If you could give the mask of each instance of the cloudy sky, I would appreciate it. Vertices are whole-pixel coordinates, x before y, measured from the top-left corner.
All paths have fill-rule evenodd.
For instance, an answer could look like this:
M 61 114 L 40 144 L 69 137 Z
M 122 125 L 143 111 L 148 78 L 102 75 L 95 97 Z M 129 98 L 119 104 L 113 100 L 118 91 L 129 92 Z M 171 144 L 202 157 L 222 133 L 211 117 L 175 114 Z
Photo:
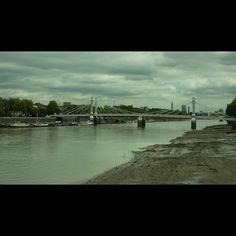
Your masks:
M 44 104 L 48 104 L 49 100 L 55 100 L 59 102 L 69 101 L 77 104 L 88 104 L 91 96 L 97 97 L 100 105 L 112 105 L 114 100 L 115 105 L 124 104 L 128 105 L 153 107 L 170 108 L 171 101 L 174 101 L 174 109 L 179 109 L 182 104 L 188 105 L 194 96 L 203 107 L 199 106 L 197 110 L 208 110 L 204 106 L 206 105 L 213 109 L 225 108 L 227 104 L 231 102 L 236 95 L 236 52 L 0 52 L 0 97 L 15 97 L 31 99 L 35 102 L 40 102 Z

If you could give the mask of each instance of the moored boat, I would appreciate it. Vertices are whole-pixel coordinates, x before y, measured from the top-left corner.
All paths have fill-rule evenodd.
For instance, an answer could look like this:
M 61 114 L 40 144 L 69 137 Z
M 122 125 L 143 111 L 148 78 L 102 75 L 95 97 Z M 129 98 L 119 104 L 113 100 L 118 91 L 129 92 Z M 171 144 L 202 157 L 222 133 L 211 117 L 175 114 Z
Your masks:
M 30 124 L 26 123 L 23 123 L 18 121 L 12 124 L 9 124 L 9 127 L 15 128 L 19 128 L 30 127 Z
M 93 125 L 94 124 L 93 121 L 88 120 L 86 121 L 80 121 L 80 125 Z
M 40 122 L 33 124 L 30 125 L 33 127 L 46 127 L 50 126 L 46 123 L 38 123 Z
M 69 126 L 78 126 L 78 122 L 69 122 Z
M 224 116 L 219 116 L 219 120 L 221 123 L 224 119 Z

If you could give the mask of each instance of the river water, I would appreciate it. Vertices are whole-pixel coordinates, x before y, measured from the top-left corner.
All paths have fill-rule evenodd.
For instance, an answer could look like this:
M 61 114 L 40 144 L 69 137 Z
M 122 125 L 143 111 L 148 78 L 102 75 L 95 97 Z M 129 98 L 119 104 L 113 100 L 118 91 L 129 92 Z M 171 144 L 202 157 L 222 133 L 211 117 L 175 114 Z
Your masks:
M 171 122 L 158 122 L 146 123 L 145 129 L 137 128 L 137 123 L 115 124 L 109 124 L 94 126 L 90 125 L 84 126 L 50 127 L 34 128 L 22 128 L 0 129 L 0 184 L 80 184 L 97 175 L 111 168 L 128 161 L 132 158 L 131 150 L 137 150 L 148 145 L 169 143 L 170 140 L 182 134 L 190 129 L 190 121 L 173 121 Z M 197 129 L 201 129 L 208 125 L 222 124 L 224 122 L 214 121 L 197 121 Z

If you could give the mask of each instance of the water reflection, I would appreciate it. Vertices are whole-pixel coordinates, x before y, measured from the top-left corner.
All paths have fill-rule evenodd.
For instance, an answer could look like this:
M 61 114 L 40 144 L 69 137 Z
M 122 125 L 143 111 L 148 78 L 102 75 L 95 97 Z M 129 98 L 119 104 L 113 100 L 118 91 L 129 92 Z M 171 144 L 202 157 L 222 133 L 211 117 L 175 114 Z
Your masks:
M 59 134 L 58 129 L 62 128 L 64 127 L 48 127 L 46 134 L 47 134 L 46 137 L 46 144 L 47 148 L 48 156 L 49 157 L 54 155 L 58 147 L 57 142 L 58 144 L 58 136 Z

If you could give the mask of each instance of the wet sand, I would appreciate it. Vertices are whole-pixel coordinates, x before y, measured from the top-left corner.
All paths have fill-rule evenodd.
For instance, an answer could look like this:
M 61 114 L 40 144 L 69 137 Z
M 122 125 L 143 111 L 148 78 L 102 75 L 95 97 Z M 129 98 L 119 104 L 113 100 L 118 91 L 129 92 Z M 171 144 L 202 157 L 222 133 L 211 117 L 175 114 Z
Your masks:
M 224 125 L 217 125 L 215 126 L 209 126 L 202 130 L 195 130 L 186 132 L 183 136 L 174 139 L 170 141 L 170 144 L 158 144 L 149 146 L 142 151 L 135 152 L 134 158 L 130 161 L 126 163 L 107 171 L 100 175 L 95 177 L 84 184 L 236 184 L 236 132 L 232 130 L 230 126 Z

